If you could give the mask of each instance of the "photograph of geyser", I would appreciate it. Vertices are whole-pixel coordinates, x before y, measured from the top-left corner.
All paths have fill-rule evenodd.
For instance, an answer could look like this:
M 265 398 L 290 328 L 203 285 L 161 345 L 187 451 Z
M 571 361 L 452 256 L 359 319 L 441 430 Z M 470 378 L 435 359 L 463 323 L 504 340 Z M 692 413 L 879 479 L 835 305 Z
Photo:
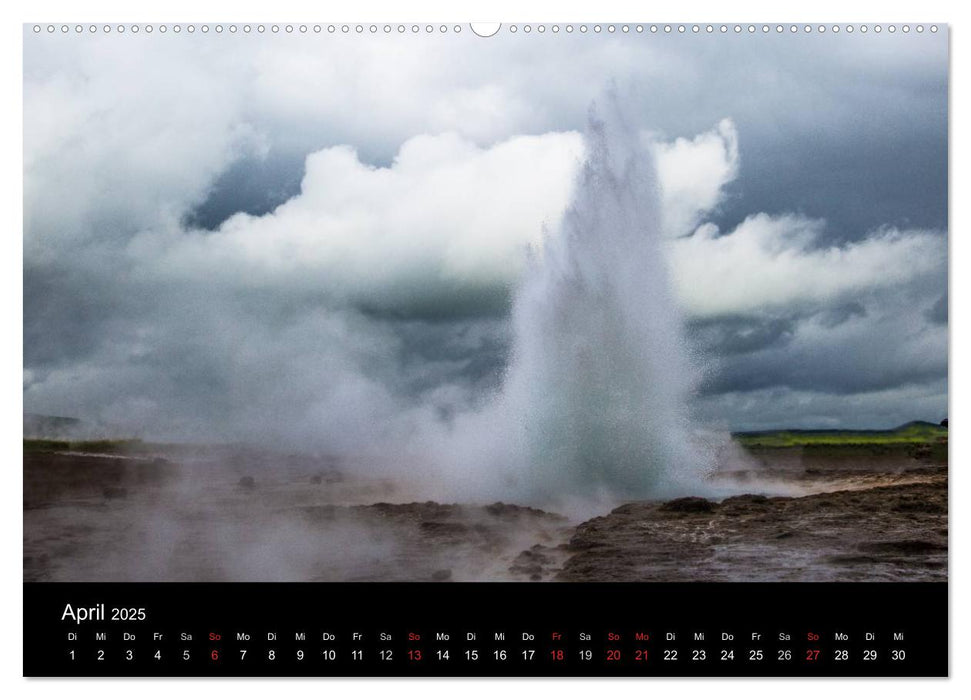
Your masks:
M 583 34 L 550 27 L 528 33 L 504 28 L 488 39 L 468 31 L 321 33 L 24 33 L 24 581 L 938 581 L 947 577 L 948 250 L 947 245 L 947 32 L 830 32 L 654 33 L 637 24 Z

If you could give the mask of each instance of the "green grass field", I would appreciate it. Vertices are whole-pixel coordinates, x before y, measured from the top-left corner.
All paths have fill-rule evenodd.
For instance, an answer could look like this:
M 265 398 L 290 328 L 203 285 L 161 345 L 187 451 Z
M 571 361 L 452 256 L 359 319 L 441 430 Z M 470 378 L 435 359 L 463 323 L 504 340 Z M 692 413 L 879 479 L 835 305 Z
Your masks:
M 798 447 L 826 446 L 831 447 L 847 447 L 852 445 L 867 446 L 896 446 L 934 444 L 947 440 L 948 430 L 940 425 L 921 421 L 914 421 L 890 430 L 784 430 L 734 433 L 733 437 L 742 445 L 749 448 Z
M 733 433 L 733 438 L 745 448 L 790 448 L 794 447 L 831 448 L 937 445 L 946 444 L 948 429 L 936 424 L 920 421 L 914 421 L 890 430 L 780 430 Z M 56 452 L 69 451 L 116 454 L 136 454 L 156 451 L 162 446 L 135 439 L 75 441 L 23 438 L 23 452 Z
M 57 452 L 70 451 L 112 454 L 133 454 L 150 451 L 150 445 L 136 439 L 75 441 L 23 438 L 23 452 Z

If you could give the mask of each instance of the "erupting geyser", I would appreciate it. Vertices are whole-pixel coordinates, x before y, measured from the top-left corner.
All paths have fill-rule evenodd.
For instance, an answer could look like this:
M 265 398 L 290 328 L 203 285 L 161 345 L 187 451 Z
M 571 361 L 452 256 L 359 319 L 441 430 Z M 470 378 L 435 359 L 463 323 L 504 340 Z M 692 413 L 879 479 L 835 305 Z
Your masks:
M 579 172 L 574 197 L 559 227 L 532 261 L 513 305 L 515 341 L 502 397 L 503 410 L 511 421 L 524 461 L 519 478 L 528 498 L 539 499 L 565 495 L 590 496 L 605 490 L 629 498 L 664 497 L 698 490 L 710 458 L 693 446 L 687 406 L 693 373 L 687 358 L 680 318 L 673 299 L 664 256 L 657 177 L 651 153 L 612 105 L 610 117 L 602 118 L 592 111 L 585 137 L 586 159 Z

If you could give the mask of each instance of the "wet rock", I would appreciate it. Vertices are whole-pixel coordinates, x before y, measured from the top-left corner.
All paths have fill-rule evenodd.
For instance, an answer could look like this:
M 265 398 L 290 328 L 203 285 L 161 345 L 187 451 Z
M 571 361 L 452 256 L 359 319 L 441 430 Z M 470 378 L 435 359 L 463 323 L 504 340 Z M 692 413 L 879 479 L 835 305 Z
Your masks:
M 691 513 L 698 513 L 714 511 L 716 507 L 715 503 L 704 498 L 694 496 L 681 498 L 666 502 L 659 507 L 659 510 L 668 512 Z
M 524 516 L 546 518 L 560 519 L 563 517 L 540 509 L 499 502 L 484 506 L 484 511 L 490 515 L 498 518 L 511 519 L 522 517 Z
M 931 502 L 925 501 L 915 498 L 909 499 L 902 499 L 891 505 L 890 510 L 894 512 L 903 513 L 934 514 L 942 514 L 946 513 L 946 503 Z
M 758 515 L 765 512 L 770 500 L 766 496 L 757 494 L 745 494 L 725 499 L 721 503 L 720 512 L 728 516 Z
M 549 563 L 550 559 L 543 551 L 545 548 L 541 545 L 534 545 L 531 549 L 522 551 L 518 556 L 516 560 L 532 563 L 544 564 Z
M 932 448 L 930 445 L 922 444 L 913 447 L 909 450 L 910 456 L 915 459 L 922 460 L 931 458 L 933 454 Z
M 245 489 L 254 489 L 256 485 L 255 479 L 251 476 L 243 476 L 238 482 L 238 487 Z
M 741 505 L 764 504 L 768 503 L 768 499 L 765 495 L 757 494 L 743 494 L 728 498 L 722 501 L 722 505 Z
M 459 506 L 448 504 L 441 504 L 431 501 L 399 504 L 393 503 L 381 502 L 365 506 L 359 506 L 355 508 L 369 512 L 374 512 L 386 517 L 410 521 L 419 520 L 446 520 L 460 513 Z
M 628 503 L 620 506 L 611 511 L 611 515 L 632 515 L 637 513 L 644 508 L 643 504 L 637 503 Z
M 840 566 L 857 566 L 872 567 L 873 565 L 883 563 L 880 557 L 871 555 L 856 554 L 858 555 L 836 555 L 827 557 L 826 560 L 829 563 Z
M 591 533 L 587 528 L 583 532 L 579 532 L 571 538 L 567 544 L 567 548 L 572 551 L 579 551 L 591 549 L 595 549 L 607 547 L 608 545 L 604 543 L 600 537 Z
M 422 534 L 430 537 L 449 538 L 460 538 L 468 534 L 470 528 L 466 524 L 458 522 L 427 521 L 420 523 L 419 528 Z
M 509 568 L 509 572 L 519 575 L 528 577 L 531 580 L 542 580 L 544 572 L 553 566 L 553 560 L 548 554 L 548 549 L 542 545 L 538 544 L 527 550 L 523 550 L 516 558 Z
M 105 486 L 103 489 L 103 494 L 104 498 L 109 500 L 114 499 L 118 499 L 127 497 L 129 491 L 125 488 L 113 486 Z
M 451 569 L 441 569 L 433 572 L 431 576 L 433 581 L 447 581 L 451 580 L 452 574 Z
M 947 546 L 939 543 L 925 540 L 898 540 L 861 544 L 860 549 L 867 552 L 883 552 L 901 554 L 920 554 L 942 552 L 947 551 Z
M 904 469 L 902 473 L 908 475 L 928 475 L 937 473 L 940 468 L 932 465 L 923 465 Z
M 640 503 L 624 504 L 609 514 L 579 524 L 567 548 L 569 556 L 555 572 L 543 571 L 544 579 L 571 581 L 800 580 L 809 571 L 813 580 L 943 580 L 947 562 L 947 472 L 941 469 L 893 483 L 901 476 L 898 470 L 872 475 L 875 486 L 865 486 L 865 481 L 856 488 L 790 497 L 767 497 L 751 493 L 714 503 L 701 498 L 684 498 L 659 505 Z M 524 575 L 531 576 L 530 557 L 521 555 L 516 561 Z M 827 478 L 847 479 L 838 462 L 827 473 Z

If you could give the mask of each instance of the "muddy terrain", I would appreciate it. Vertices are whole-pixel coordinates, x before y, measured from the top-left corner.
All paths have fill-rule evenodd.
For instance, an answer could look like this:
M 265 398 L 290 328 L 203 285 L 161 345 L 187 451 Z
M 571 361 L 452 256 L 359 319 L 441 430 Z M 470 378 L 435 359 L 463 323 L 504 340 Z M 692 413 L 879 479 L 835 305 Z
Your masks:
M 245 451 L 196 453 L 183 451 L 107 454 L 62 450 L 24 451 L 24 579 L 30 581 L 418 580 L 423 581 L 515 580 L 526 581 L 924 581 L 947 580 L 947 465 L 921 450 L 755 450 L 750 469 L 718 474 L 713 481 L 728 497 L 609 504 L 602 516 L 584 519 L 512 504 L 446 504 L 420 500 L 390 479 L 354 479 L 333 460 Z

